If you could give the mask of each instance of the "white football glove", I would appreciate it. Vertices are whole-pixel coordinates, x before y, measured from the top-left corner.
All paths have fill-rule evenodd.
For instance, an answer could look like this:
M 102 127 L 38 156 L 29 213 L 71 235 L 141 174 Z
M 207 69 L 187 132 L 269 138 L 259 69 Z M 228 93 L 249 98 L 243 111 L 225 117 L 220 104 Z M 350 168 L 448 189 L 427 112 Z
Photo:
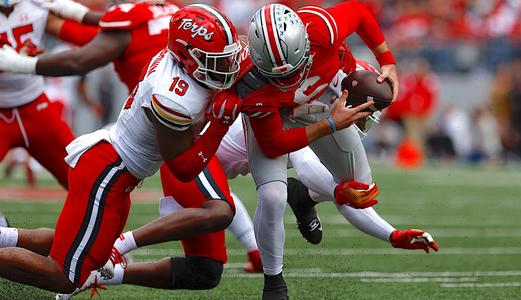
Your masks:
M 5 44 L 0 50 L 0 71 L 3 71 L 16 73 L 35 74 L 36 72 L 36 65 L 38 58 L 26 56 L 18 53 L 11 47 Z
M 86 14 L 89 12 L 89 8 L 81 4 L 71 0 L 32 0 L 37 4 L 53 13 L 62 17 L 62 18 L 74 20 L 81 23 Z

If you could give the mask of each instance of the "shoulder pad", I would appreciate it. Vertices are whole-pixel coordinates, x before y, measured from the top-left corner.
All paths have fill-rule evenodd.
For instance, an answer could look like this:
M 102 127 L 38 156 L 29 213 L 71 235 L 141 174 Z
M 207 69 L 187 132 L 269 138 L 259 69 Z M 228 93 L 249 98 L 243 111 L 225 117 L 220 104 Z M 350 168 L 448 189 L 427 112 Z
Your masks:
M 132 3 L 121 3 L 110 8 L 105 14 L 102 18 L 99 23 L 99 27 L 103 30 L 126 30 L 134 28 L 141 25 L 149 20 L 154 18 L 152 11 L 149 9 L 151 4 L 147 3 L 140 3 L 136 4 Z
M 237 93 L 242 100 L 252 93 L 256 91 L 269 84 L 270 84 L 269 80 L 265 77 L 258 71 L 254 68 L 253 68 L 248 72 L 238 81 L 236 85 Z
M 319 45 L 333 45 L 337 42 L 338 38 L 338 28 L 335 20 L 328 11 L 322 8 L 315 6 L 307 6 L 299 9 L 297 12 L 299 16 L 303 22 L 307 26 L 307 31 L 309 35 L 310 41 Z

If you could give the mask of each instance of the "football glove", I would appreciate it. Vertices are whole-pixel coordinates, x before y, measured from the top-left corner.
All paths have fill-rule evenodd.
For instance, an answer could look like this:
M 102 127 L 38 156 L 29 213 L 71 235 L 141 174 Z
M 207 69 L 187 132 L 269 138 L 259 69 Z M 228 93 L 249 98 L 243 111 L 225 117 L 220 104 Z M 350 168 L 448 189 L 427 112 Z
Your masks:
M 31 74 L 35 74 L 36 69 L 37 57 L 31 57 L 20 54 L 14 49 L 8 45 L 4 45 L 0 50 L 0 71 L 5 71 L 9 72 Z
M 32 1 L 44 8 L 61 17 L 66 19 L 70 19 L 81 23 L 86 14 L 89 12 L 89 8 L 77 2 L 70 0 L 34 0 Z
M 421 230 L 415 229 L 408 229 L 403 231 L 396 230 L 391 234 L 390 239 L 391 245 L 395 248 L 409 249 L 412 250 L 419 249 L 423 249 L 427 253 L 429 253 L 429 249 L 432 249 L 437 252 L 439 248 L 438 244 L 437 244 L 429 233 Z
M 360 209 L 367 208 L 374 205 L 379 202 L 374 198 L 379 194 L 378 186 L 374 183 L 370 185 L 355 181 L 350 181 L 338 184 L 334 191 L 335 199 L 337 204 L 342 205 L 348 205 L 354 208 Z
M 215 121 L 225 126 L 231 126 L 239 114 L 241 105 L 241 99 L 235 94 L 227 91 L 223 91 L 217 93 L 214 97 L 210 107 L 209 117 L 210 121 L 215 122 Z

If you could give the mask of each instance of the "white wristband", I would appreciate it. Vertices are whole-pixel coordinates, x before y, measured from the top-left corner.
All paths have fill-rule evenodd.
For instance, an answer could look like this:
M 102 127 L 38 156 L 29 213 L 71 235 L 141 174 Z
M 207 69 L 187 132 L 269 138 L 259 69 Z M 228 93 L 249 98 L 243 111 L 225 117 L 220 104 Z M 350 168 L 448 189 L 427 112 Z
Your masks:
M 31 57 L 19 55 L 15 56 L 13 56 L 10 61 L 10 65 L 8 67 L 11 71 L 17 73 L 32 74 L 36 74 L 36 66 L 38 59 L 37 57 Z
M 60 13 L 61 16 L 65 18 L 74 20 L 80 23 L 82 22 L 85 15 L 89 12 L 89 8 L 79 3 L 72 1 L 67 1 L 65 5 Z

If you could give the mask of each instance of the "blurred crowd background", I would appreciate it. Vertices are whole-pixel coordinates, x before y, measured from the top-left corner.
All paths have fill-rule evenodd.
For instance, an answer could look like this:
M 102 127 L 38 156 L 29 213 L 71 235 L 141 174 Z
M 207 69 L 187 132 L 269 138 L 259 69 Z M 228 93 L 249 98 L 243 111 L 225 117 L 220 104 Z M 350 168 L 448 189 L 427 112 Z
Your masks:
M 380 162 L 411 168 L 442 162 L 459 162 L 471 164 L 500 165 L 520 160 L 521 156 L 521 0 L 359 0 L 365 3 L 383 28 L 386 38 L 398 61 L 401 86 L 399 100 L 385 112 L 381 124 L 372 129 L 364 142 L 374 162 Z M 49 79 L 49 89 L 68 90 L 56 97 L 67 97 L 68 116 L 77 135 L 94 130 L 115 120 L 127 93 L 114 74 L 112 65 L 93 72 L 82 78 L 69 78 Z M 180 6 L 196 2 L 212 4 L 229 16 L 242 34 L 247 32 L 251 16 L 260 6 L 276 1 L 256 0 L 204 0 L 198 1 L 168 0 Z M 376 65 L 371 53 L 355 35 L 348 42 L 355 55 Z M 310 4 L 328 7 L 342 1 L 328 1 L 314 0 L 298 1 L 279 1 L 294 8 Z M 82 0 L 94 10 L 105 10 L 109 4 L 106 0 Z M 49 38 L 49 49 L 65 46 Z M 61 87 L 67 80 L 69 88 Z

